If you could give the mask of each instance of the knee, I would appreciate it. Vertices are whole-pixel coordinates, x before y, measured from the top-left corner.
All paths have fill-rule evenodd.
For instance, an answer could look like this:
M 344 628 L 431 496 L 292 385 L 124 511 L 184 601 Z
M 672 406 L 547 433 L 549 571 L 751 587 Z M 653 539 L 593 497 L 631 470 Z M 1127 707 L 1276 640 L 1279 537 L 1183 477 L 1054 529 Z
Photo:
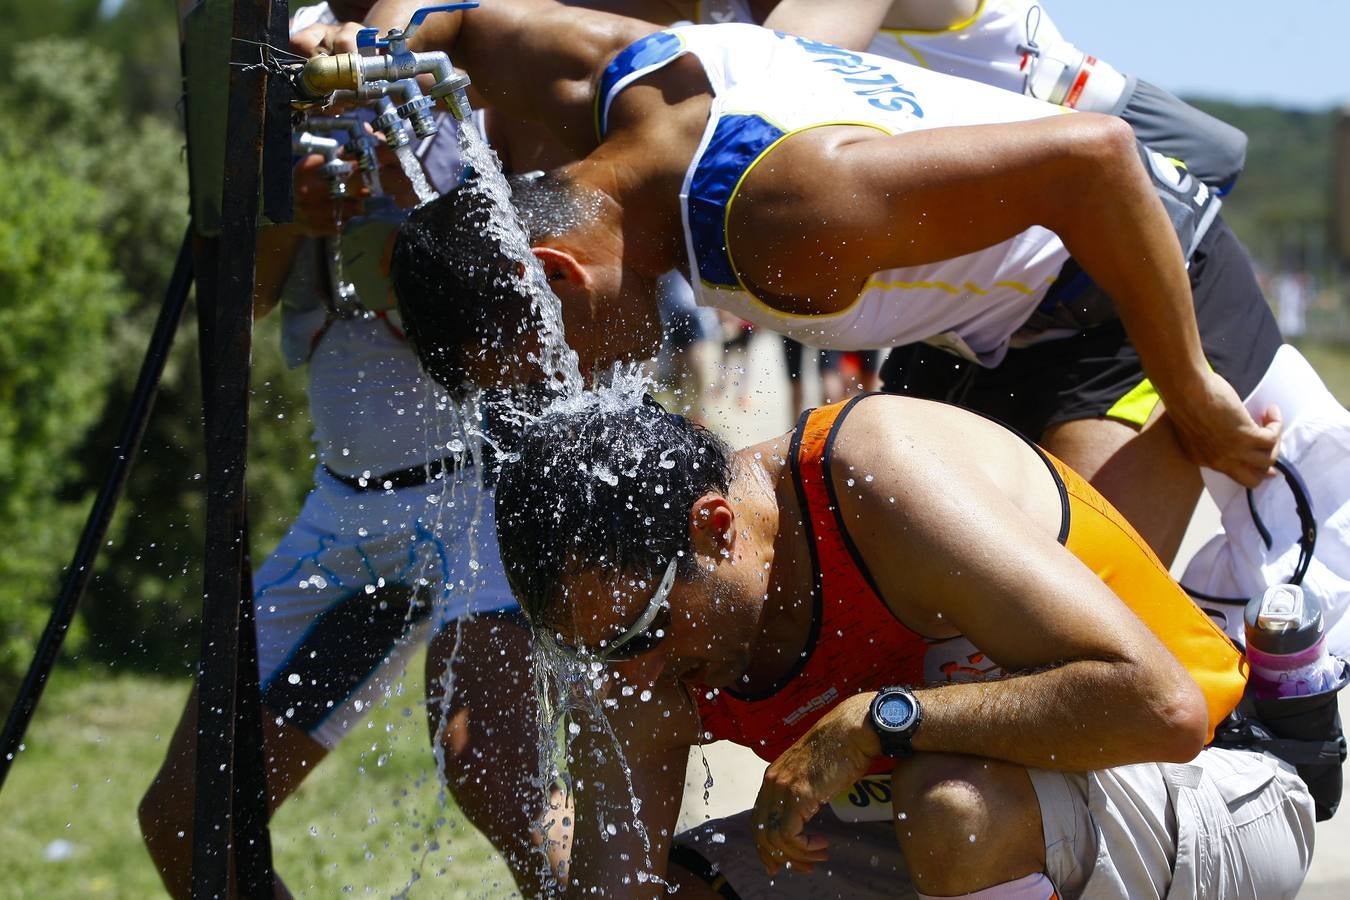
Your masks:
M 183 792 L 176 790 L 161 777 L 155 779 L 142 797 L 137 809 L 137 813 L 141 836 L 152 858 L 158 863 L 175 855 L 173 849 L 176 842 L 190 843 L 188 836 L 191 824 L 188 820 L 189 811 L 181 799 Z
M 924 753 L 899 764 L 891 778 L 897 839 L 919 887 L 929 893 L 960 893 L 1044 868 L 1044 841 L 1037 798 L 1025 768 L 1007 763 L 967 756 Z
M 900 763 L 892 775 L 892 794 L 898 834 L 902 844 L 921 838 L 941 843 L 969 834 L 988 820 L 990 795 L 988 761 L 966 756 L 926 753 Z M 907 827 L 907 823 L 922 823 L 922 828 Z

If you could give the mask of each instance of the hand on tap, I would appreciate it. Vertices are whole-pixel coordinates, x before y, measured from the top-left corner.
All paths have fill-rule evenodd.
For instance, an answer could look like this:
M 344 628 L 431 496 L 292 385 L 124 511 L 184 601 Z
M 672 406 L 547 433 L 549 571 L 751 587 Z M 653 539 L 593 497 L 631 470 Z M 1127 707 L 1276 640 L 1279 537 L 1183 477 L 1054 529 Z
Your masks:
M 404 28 L 418 9 L 432 4 L 435 0 L 382 0 L 369 6 L 361 21 L 347 21 L 335 25 L 315 24 L 292 35 L 292 47 L 295 52 L 308 57 L 358 51 L 356 36 L 362 28 L 376 27 L 382 35 L 392 28 Z M 459 15 L 434 15 L 425 21 L 418 32 L 409 42 L 412 50 L 437 49 L 448 49 L 458 30 Z M 360 16 L 360 11 L 352 10 L 351 14 Z
M 329 183 L 319 172 L 326 159 L 318 153 L 301 158 L 293 170 L 294 198 L 294 226 L 303 234 L 310 236 L 333 236 L 350 219 L 361 213 L 363 201 L 372 194 L 359 172 L 353 172 L 347 179 L 348 192 L 341 198 L 332 198 Z M 417 204 L 417 197 L 396 156 L 381 140 L 377 152 L 380 180 L 384 193 L 401 207 L 410 209 Z

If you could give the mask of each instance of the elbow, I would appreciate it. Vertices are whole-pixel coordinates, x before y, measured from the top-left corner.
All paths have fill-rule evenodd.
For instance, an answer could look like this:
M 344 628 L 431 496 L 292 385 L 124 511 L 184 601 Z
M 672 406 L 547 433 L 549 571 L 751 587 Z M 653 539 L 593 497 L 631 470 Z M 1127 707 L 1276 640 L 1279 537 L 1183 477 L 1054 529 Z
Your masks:
M 1117 116 L 1094 113 L 1078 113 L 1037 123 L 1045 137 L 1053 136 L 1047 149 L 1069 173 L 1079 175 L 1099 174 L 1104 170 L 1117 169 L 1126 159 L 1138 159 L 1138 141 L 1130 125 Z
M 1196 757 L 1204 747 L 1209 737 L 1209 715 L 1204 696 L 1200 688 L 1188 674 L 1182 672 L 1156 692 L 1152 705 L 1156 722 L 1156 762 L 1188 762 Z
M 1204 694 L 1186 670 L 1169 655 L 1147 661 L 1120 661 L 1113 666 L 1116 683 L 1122 687 L 1115 709 L 1128 708 L 1133 714 L 1117 717 L 1120 755 L 1111 765 L 1156 762 L 1188 762 L 1200 753 L 1209 737 L 1209 716 Z
M 1074 119 L 1083 119 L 1078 123 L 1078 154 L 1098 174 L 1119 177 L 1122 166 L 1138 163 L 1139 153 L 1137 137 L 1130 125 L 1118 117 L 1098 114 L 1081 114 Z
M 1081 227 L 1094 231 L 1100 227 L 1102 210 L 1121 197 L 1131 195 L 1127 186 L 1143 187 L 1149 184 L 1134 134 L 1129 125 L 1117 117 L 1083 112 L 1057 121 L 1059 141 L 1053 154 L 1055 160 L 1053 181 L 1046 192 L 1042 223 L 1070 242 Z

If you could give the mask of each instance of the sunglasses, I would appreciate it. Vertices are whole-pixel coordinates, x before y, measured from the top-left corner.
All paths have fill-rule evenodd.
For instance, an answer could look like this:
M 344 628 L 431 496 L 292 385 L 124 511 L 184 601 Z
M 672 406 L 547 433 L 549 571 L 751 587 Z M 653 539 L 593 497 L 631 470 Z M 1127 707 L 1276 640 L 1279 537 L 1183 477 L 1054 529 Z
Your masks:
M 669 596 L 675 582 L 678 556 L 670 560 L 659 586 L 642 612 L 632 626 L 597 650 L 583 647 L 569 646 L 558 640 L 553 641 L 558 651 L 578 661 L 605 664 L 627 661 L 649 652 L 662 642 L 669 633 L 672 614 Z

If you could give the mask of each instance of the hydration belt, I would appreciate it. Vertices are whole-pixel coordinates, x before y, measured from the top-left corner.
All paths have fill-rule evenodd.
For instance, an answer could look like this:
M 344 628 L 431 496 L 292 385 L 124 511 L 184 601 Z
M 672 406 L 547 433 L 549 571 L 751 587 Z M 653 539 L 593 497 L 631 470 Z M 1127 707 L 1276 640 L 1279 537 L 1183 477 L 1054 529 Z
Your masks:
M 1250 689 L 1236 708 L 1216 731 L 1212 746 L 1268 752 L 1296 768 L 1314 800 L 1317 821 L 1332 818 L 1339 805 L 1343 784 L 1342 765 L 1347 757 L 1347 744 L 1338 714 L 1338 693 L 1350 683 L 1350 665 L 1342 659 L 1336 684 L 1328 690 L 1311 695 L 1261 699 L 1252 696 Z M 1312 560 L 1317 534 L 1316 521 L 1306 485 L 1295 467 L 1281 456 L 1275 463 L 1293 494 L 1300 523 L 1300 557 L 1286 584 L 1300 584 Z M 1246 599 L 1212 597 L 1187 591 L 1207 613 L 1213 606 L 1246 607 Z M 1246 496 L 1253 521 L 1267 548 L 1271 546 L 1271 535 L 1257 513 L 1250 488 Z

